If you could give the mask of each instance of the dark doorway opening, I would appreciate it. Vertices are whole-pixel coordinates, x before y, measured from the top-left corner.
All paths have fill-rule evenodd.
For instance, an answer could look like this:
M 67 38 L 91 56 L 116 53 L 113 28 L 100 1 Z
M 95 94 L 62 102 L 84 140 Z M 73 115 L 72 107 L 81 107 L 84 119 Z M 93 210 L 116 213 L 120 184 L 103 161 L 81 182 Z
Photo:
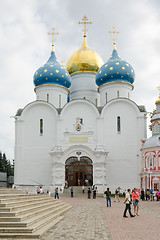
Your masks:
M 79 159 L 76 157 L 71 157 L 66 160 L 65 169 L 65 179 L 68 183 L 69 186 L 80 186 L 85 185 L 92 186 L 93 184 L 93 167 L 92 160 L 89 158 L 85 156 L 84 156 Z

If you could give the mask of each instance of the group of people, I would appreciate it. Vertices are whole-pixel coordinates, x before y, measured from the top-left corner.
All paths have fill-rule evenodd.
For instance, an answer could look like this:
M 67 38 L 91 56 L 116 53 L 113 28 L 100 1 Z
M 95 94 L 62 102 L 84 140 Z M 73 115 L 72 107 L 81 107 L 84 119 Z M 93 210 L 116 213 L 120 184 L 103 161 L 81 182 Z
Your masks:
M 37 187 L 37 194 L 43 194 L 44 192 L 43 188 L 40 186 L 41 187 Z
M 146 200 L 146 201 L 150 200 L 151 201 L 155 201 L 153 200 L 159 201 L 160 199 L 160 191 L 158 189 L 154 191 L 153 189 L 146 189 L 145 192 L 143 188 L 141 191 L 141 197 L 142 201 Z
M 130 216 L 131 217 L 139 216 L 139 190 L 136 188 L 134 188 L 132 194 L 131 193 L 131 189 L 128 189 L 126 194 L 125 197 L 124 204 L 125 202 L 126 206 L 124 212 L 123 217 L 127 218 L 127 215 L 126 214 L 128 209 Z M 131 205 L 133 201 L 134 211 L 134 216 L 131 212 Z
M 93 194 L 93 199 L 96 199 L 97 192 L 97 188 L 94 184 L 91 189 L 89 186 L 87 191 L 88 197 L 88 199 L 91 199 L 91 194 Z M 74 190 L 72 186 L 70 189 L 71 196 L 73 199 L 74 194 Z M 84 195 L 85 191 L 85 187 L 83 184 L 82 188 L 82 192 Z
M 123 215 L 124 218 L 127 218 L 127 215 L 126 214 L 128 210 L 131 218 L 132 217 L 139 216 L 139 190 L 136 188 L 134 188 L 132 192 L 132 195 L 131 193 L 131 189 L 128 189 L 126 193 L 125 192 L 125 197 L 124 204 L 126 204 L 125 209 Z M 109 188 L 107 188 L 107 190 L 103 193 L 106 195 L 106 199 L 107 207 L 111 207 L 111 192 Z M 116 200 L 117 199 L 119 203 L 120 199 L 119 201 L 119 189 L 116 189 L 115 194 L 115 199 L 114 203 Z M 134 214 L 131 213 L 131 205 L 133 201 L 134 210 Z

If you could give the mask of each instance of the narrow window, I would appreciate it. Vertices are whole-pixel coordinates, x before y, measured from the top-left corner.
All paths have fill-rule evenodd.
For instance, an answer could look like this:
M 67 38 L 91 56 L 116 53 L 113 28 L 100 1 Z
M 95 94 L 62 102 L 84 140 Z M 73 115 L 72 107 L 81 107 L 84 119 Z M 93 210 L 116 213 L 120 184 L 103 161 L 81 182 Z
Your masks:
M 117 98 L 119 98 L 119 91 L 117 91 Z
M 128 92 L 128 99 L 130 99 L 130 94 Z
M 49 94 L 47 94 L 47 102 L 49 102 Z
M 95 104 L 96 102 L 96 107 L 98 105 L 98 101 L 96 97 Z
M 40 119 L 40 135 L 43 135 L 43 119 Z
M 61 108 L 61 95 L 59 95 L 59 108 Z
M 117 132 L 120 133 L 121 128 L 120 117 L 119 115 L 117 118 Z
M 108 100 L 107 99 L 107 92 L 106 95 L 106 104 Z
M 151 157 L 149 160 L 149 166 L 152 167 L 153 166 L 153 162 Z
M 83 123 L 83 119 L 81 117 L 80 122 L 82 125 Z

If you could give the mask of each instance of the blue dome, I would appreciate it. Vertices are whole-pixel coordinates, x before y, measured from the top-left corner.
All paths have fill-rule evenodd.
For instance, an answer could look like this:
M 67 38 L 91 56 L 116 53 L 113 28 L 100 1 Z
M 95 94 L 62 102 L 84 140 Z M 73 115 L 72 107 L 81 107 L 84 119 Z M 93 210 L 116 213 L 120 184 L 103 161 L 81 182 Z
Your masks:
M 33 80 L 36 87 L 42 85 L 54 84 L 66 87 L 67 88 L 69 88 L 71 84 L 71 78 L 69 74 L 65 68 L 61 65 L 60 64 L 57 59 L 54 51 L 52 51 L 51 54 L 50 58 L 48 59 L 47 63 L 42 66 L 35 72 Z
M 112 55 L 108 61 L 100 68 L 96 75 L 96 84 L 99 86 L 101 86 L 107 83 L 116 82 L 116 81 L 127 82 L 131 84 L 133 83 L 135 78 L 135 74 L 134 70 L 130 64 L 120 58 L 118 54 L 116 49 L 114 49 Z

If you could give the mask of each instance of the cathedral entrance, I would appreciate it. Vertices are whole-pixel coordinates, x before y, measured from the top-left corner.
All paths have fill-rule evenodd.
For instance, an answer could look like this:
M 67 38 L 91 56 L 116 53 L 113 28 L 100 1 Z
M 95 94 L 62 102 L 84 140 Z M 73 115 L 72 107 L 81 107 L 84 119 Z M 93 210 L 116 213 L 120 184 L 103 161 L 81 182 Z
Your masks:
M 93 169 L 92 160 L 89 158 L 85 156 L 84 156 L 79 159 L 76 157 L 71 157 L 66 160 L 65 171 L 65 179 L 68 183 L 69 186 L 80 186 L 85 185 L 92 186 L 93 182 Z

